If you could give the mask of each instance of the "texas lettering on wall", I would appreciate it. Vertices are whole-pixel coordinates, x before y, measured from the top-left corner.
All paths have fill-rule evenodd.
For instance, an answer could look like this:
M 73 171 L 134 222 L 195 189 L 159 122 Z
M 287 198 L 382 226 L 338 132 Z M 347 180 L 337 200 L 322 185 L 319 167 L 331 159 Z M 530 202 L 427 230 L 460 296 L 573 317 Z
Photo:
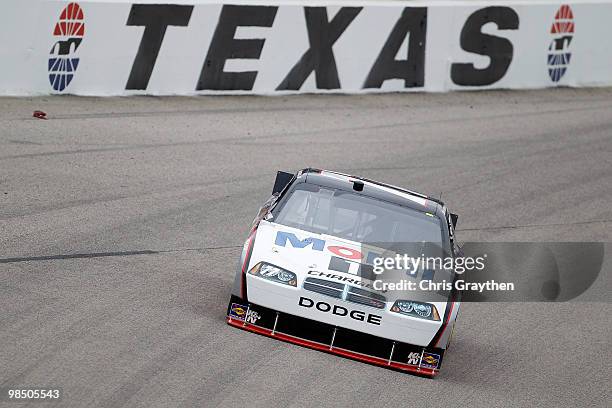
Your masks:
M 200 76 L 194 90 L 253 90 L 258 71 L 228 72 L 223 69 L 228 59 L 260 59 L 266 38 L 236 39 L 236 31 L 242 27 L 273 27 L 279 6 L 241 5 L 223 5 L 215 31 L 203 62 Z M 359 15 L 364 7 L 342 7 L 330 18 L 326 7 L 303 7 L 304 21 L 308 35 L 309 47 L 280 81 L 275 89 L 279 91 L 288 90 L 299 90 L 310 75 L 314 74 L 317 88 L 329 90 L 340 89 L 341 85 L 333 46 Z M 405 88 L 424 87 L 428 11 L 427 7 L 404 7 L 363 82 L 363 89 L 380 88 L 385 81 L 393 79 L 402 80 Z M 499 30 L 515 30 L 519 28 L 519 16 L 511 7 L 487 7 L 476 11 L 470 15 L 462 29 L 460 39 L 461 47 L 466 51 L 489 57 L 491 62 L 486 68 L 478 69 L 469 63 L 453 63 L 451 71 L 451 80 L 458 85 L 490 85 L 501 79 L 508 69 L 513 57 L 513 45 L 508 39 L 480 32 L 482 28 L 487 23 L 495 23 Z M 127 22 L 127 26 L 143 26 L 144 30 L 125 90 L 146 90 L 168 27 L 185 27 L 189 25 L 194 5 L 133 4 Z M 404 55 L 403 59 L 397 59 L 398 54 Z

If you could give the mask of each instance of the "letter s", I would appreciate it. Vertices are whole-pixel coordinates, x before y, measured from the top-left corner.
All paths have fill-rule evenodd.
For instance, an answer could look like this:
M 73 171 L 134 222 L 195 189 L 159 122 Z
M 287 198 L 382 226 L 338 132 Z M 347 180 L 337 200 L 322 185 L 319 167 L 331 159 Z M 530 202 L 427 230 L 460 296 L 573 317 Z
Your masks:
M 468 17 L 461 32 L 460 39 L 461 48 L 465 51 L 490 57 L 490 63 L 486 68 L 476 69 L 472 63 L 454 63 L 451 67 L 451 79 L 456 85 L 467 86 L 479 86 L 490 85 L 500 80 L 508 70 L 513 57 L 513 44 L 507 39 L 482 33 L 482 27 L 486 24 L 491 22 L 496 24 L 499 30 L 515 30 L 519 28 L 519 16 L 511 7 L 501 7 L 491 6 L 476 11 Z

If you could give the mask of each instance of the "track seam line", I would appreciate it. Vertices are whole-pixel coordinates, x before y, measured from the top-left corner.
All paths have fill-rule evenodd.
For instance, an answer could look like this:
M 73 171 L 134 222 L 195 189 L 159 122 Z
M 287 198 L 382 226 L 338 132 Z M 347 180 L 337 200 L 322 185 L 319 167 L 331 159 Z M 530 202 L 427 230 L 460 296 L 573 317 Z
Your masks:
M 568 223 L 562 223 L 540 224 L 514 225 L 505 226 L 465 228 L 457 229 L 457 231 L 477 231 L 488 230 L 511 229 L 526 228 L 541 227 L 560 226 L 583 225 L 599 223 L 607 223 L 612 222 L 612 219 L 608 219 L 604 220 L 583 221 Z
M 5 263 L 12 263 L 27 262 L 51 260 L 81 259 L 110 257 L 116 257 L 142 255 L 151 255 L 168 253 L 185 252 L 197 251 L 216 250 L 241 248 L 240 244 L 232 246 L 219 246 L 211 247 L 189 248 L 178 249 L 158 250 L 144 250 L 124 251 L 102 252 L 84 253 L 66 254 L 62 254 L 28 257 L 22 257 L 0 258 L 0 264 Z

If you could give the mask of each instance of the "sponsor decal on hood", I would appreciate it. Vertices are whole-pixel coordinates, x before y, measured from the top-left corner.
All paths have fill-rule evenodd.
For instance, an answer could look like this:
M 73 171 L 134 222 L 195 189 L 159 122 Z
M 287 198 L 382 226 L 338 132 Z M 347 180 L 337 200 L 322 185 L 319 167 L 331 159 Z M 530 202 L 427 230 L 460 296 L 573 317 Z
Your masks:
M 372 264 L 374 258 L 382 256 L 383 250 L 379 248 L 369 248 L 363 244 L 321 234 L 312 233 L 305 231 L 264 221 L 259 226 L 257 246 L 262 250 L 262 254 L 268 253 L 281 266 L 291 270 L 297 270 L 310 275 L 365 287 L 372 287 L 370 282 L 376 279 Z M 276 257 L 283 261 L 278 261 Z

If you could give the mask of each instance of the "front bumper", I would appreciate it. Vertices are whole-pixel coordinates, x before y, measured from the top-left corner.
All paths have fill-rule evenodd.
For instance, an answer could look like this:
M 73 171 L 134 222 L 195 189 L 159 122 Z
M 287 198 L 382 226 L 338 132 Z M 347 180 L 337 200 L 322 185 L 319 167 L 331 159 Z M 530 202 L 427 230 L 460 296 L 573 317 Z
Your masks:
M 306 290 L 303 283 L 298 283 L 297 288 L 280 284 L 248 274 L 246 275 L 249 301 L 260 306 L 264 306 L 273 310 L 328 324 L 332 327 L 340 326 L 357 332 L 369 334 L 375 336 L 421 346 L 437 345 L 439 344 L 430 344 L 444 322 L 418 319 L 389 311 L 389 304 L 383 309 L 373 308 L 308 290 Z M 349 310 L 357 310 L 364 314 L 365 318 L 360 320 L 321 311 L 315 307 L 300 307 L 300 301 L 302 297 L 310 299 L 314 303 L 324 302 L 332 307 L 339 306 Z M 378 318 L 377 324 L 369 324 L 367 316 L 371 314 Z
M 227 309 L 227 323 L 232 326 L 288 342 L 333 354 L 361 361 L 391 369 L 427 377 L 433 377 L 438 374 L 444 353 L 444 349 L 419 346 L 392 340 L 357 331 L 328 324 L 278 311 L 247 302 L 237 296 L 232 295 Z

